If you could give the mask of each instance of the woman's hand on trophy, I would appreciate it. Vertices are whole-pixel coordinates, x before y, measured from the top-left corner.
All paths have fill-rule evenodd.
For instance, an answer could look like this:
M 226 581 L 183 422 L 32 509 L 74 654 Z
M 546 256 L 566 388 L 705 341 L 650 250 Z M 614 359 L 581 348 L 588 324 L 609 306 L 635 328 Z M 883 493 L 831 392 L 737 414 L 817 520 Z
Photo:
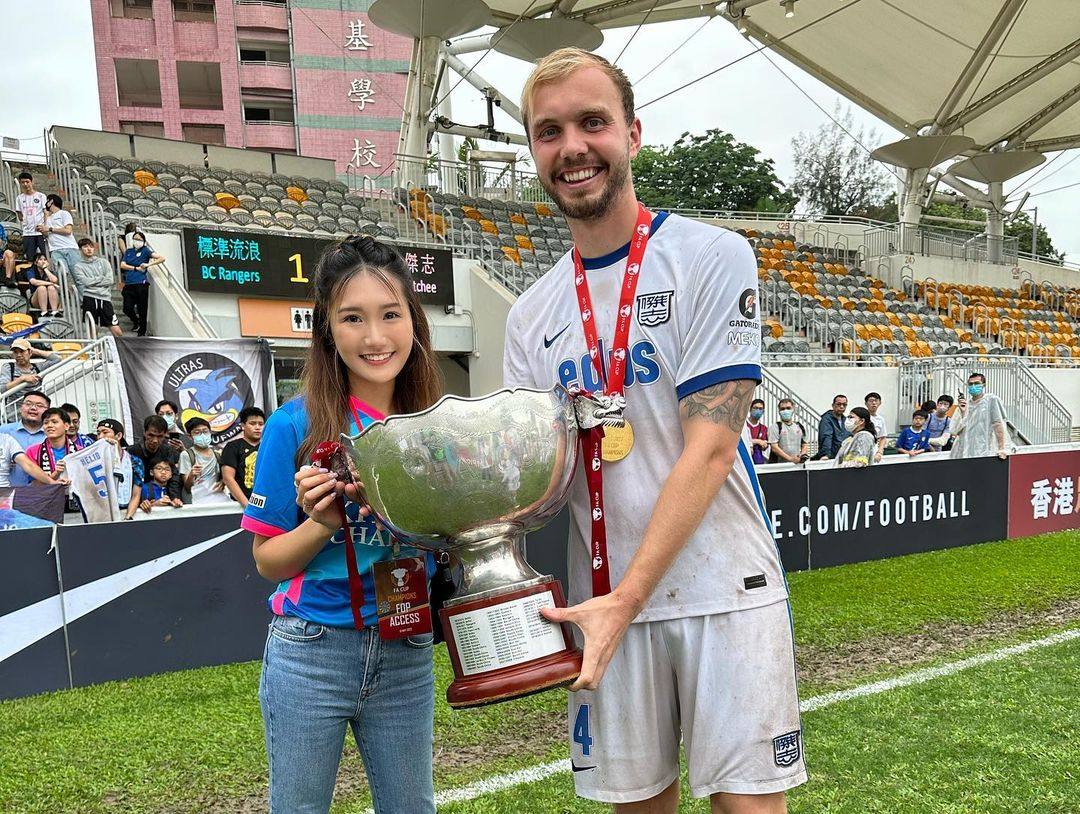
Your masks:
M 569 688 L 572 691 L 597 689 L 629 625 L 640 611 L 640 606 L 630 601 L 616 591 L 609 594 L 595 597 L 577 605 L 565 608 L 555 607 L 541 607 L 541 614 L 550 621 L 558 623 L 569 622 L 578 626 L 583 633 L 584 641 L 582 669 L 579 676 Z
M 353 492 L 350 496 L 347 486 L 339 481 L 336 473 L 318 467 L 304 466 L 294 476 L 297 493 L 296 503 L 309 518 L 335 533 L 342 527 L 342 515 L 337 503 L 339 497 L 343 494 L 355 500 L 356 486 L 349 484 Z

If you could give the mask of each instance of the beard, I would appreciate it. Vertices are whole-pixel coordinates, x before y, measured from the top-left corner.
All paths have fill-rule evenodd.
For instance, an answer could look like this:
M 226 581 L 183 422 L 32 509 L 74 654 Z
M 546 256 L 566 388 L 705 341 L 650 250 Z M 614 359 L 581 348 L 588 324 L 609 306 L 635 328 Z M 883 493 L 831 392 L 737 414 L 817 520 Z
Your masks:
M 541 185 L 567 218 L 578 220 L 597 220 L 603 218 L 612 208 L 616 199 L 628 181 L 631 172 L 628 153 L 616 163 L 607 165 L 607 179 L 604 185 L 598 192 L 583 198 L 573 198 L 560 195 L 557 188 L 558 182 L 556 178 L 540 178 Z M 573 166 L 561 168 L 560 172 L 572 170 Z

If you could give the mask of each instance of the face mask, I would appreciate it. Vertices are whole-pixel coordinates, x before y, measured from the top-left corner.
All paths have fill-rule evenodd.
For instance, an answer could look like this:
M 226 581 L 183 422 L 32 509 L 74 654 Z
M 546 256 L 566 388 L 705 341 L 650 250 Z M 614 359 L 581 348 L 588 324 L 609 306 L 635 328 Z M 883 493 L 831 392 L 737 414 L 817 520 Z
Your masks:
M 763 414 L 763 410 L 754 408 L 750 412 L 750 417 L 755 420 L 759 420 Z
M 940 405 L 936 408 L 939 415 L 944 415 L 948 409 L 948 405 Z
M 982 395 L 984 391 L 984 385 L 980 383 L 975 384 L 968 384 L 968 391 L 970 396 L 975 397 Z
M 845 428 L 848 432 L 853 433 L 856 431 L 858 424 L 856 418 L 852 417 L 848 417 L 845 422 Z
M 208 447 L 211 441 L 211 437 L 209 433 L 200 433 L 191 437 L 195 445 L 201 447 Z
M 145 244 L 144 241 L 138 240 L 133 240 L 132 243 L 133 248 L 138 249 L 136 250 L 143 248 Z
M 788 409 L 784 409 L 779 411 L 780 418 L 784 421 L 790 421 L 793 417 L 793 410 Z
M 166 423 L 169 430 L 173 429 L 175 425 L 175 416 L 171 414 L 166 414 L 162 416 Z

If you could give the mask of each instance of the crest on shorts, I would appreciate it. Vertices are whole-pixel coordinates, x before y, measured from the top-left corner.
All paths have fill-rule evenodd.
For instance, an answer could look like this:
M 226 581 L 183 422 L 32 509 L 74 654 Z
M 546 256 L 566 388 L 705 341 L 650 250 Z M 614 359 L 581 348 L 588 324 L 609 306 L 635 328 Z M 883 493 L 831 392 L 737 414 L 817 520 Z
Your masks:
M 670 320 L 671 299 L 674 292 L 670 291 L 655 292 L 637 295 L 637 312 L 639 324 L 646 327 L 654 327 L 666 323 Z
M 795 763 L 800 759 L 801 753 L 800 737 L 801 729 L 773 738 L 774 759 L 776 764 L 783 767 L 789 766 Z

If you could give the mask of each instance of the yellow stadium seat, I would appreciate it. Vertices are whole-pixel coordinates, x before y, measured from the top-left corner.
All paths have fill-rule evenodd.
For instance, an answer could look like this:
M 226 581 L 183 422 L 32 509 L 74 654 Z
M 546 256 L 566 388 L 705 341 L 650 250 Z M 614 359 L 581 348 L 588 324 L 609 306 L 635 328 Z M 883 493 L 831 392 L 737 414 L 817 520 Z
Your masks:
M 145 190 L 148 187 L 153 186 L 157 186 L 158 182 L 155 175 L 151 172 L 147 170 L 138 170 L 134 172 L 134 180 L 139 186 Z

